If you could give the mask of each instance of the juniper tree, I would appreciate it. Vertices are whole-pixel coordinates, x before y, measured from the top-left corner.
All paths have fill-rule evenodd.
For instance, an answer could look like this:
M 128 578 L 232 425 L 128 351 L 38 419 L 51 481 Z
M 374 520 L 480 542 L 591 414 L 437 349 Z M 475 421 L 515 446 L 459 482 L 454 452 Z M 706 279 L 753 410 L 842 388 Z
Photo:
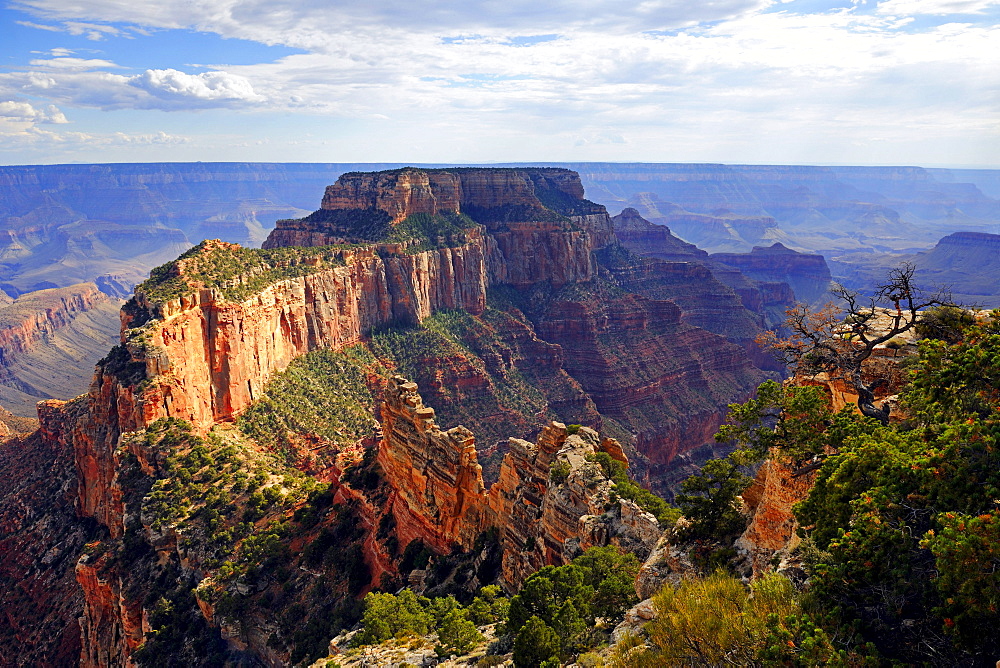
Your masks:
M 757 342 L 769 349 L 794 372 L 811 374 L 825 372 L 848 383 L 858 395 L 857 405 L 862 414 L 888 425 L 890 407 L 884 402 L 879 406 L 875 406 L 875 391 L 888 381 L 884 376 L 867 383 L 863 376 L 863 366 L 876 348 L 915 328 L 921 320 L 923 311 L 932 307 L 957 307 L 946 290 L 927 294 L 914 284 L 915 265 L 905 263 L 889 271 L 885 281 L 877 286 L 869 296 L 839 285 L 831 291 L 836 300 L 815 312 L 802 303 L 788 310 L 785 326 L 792 333 L 787 337 L 781 337 L 773 331 L 765 332 Z

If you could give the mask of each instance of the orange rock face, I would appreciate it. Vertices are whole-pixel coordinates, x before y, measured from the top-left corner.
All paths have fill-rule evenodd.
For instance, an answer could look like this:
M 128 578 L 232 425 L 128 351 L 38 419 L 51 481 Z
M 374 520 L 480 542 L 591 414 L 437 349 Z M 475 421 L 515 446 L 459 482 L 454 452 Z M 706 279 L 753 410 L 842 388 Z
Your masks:
M 807 497 L 817 475 L 816 471 L 793 478 L 793 468 L 790 462 L 772 459 L 768 459 L 760 469 L 755 480 L 743 498 L 752 512 L 752 518 L 748 527 L 736 543 L 737 549 L 747 556 L 754 578 L 769 567 L 772 558 L 779 550 L 790 551 L 799 542 L 795 531 L 798 527 L 791 506 Z
M 381 413 L 384 438 L 378 452 L 378 459 L 394 492 L 391 502 L 396 521 L 398 540 L 402 546 L 417 538 L 439 553 L 448 553 L 453 544 L 469 550 L 482 529 L 489 523 L 485 516 L 487 507 L 481 468 L 478 463 L 474 436 L 462 426 L 443 432 L 434 421 L 434 409 L 424 406 L 415 384 L 397 376 L 391 380 L 386 391 Z
M 77 579 L 84 593 L 84 610 L 80 620 L 83 652 L 80 657 L 81 668 L 93 668 L 115 666 L 130 668 L 135 665 L 130 658 L 131 653 L 143 642 L 142 620 L 143 616 L 141 602 L 125 600 L 121 594 L 121 585 L 115 568 L 107 566 L 108 554 L 92 558 L 82 557 L 76 566 Z
M 391 380 L 382 409 L 384 437 L 377 458 L 393 491 L 390 503 L 396 522 L 396 536 L 401 546 L 418 539 L 439 554 L 449 554 L 454 546 L 470 550 L 480 532 L 493 527 L 500 531 L 503 581 L 514 589 L 541 566 L 566 564 L 588 547 L 614 544 L 645 557 L 661 533 L 656 519 L 628 500 L 611 503 L 612 484 L 598 463 L 587 461 L 586 456 L 603 450 L 615 457 L 625 457 L 614 439 L 599 439 L 597 433 L 584 427 L 571 436 L 563 424 L 554 422 L 544 428 L 535 444 L 513 438 L 502 464 L 499 480 L 486 491 L 472 433 L 461 427 L 442 432 L 434 422 L 434 410 L 424 405 L 415 384 L 399 376 Z
M 392 322 L 418 322 L 440 308 L 456 308 L 479 314 L 485 307 L 486 272 L 481 236 L 463 247 L 434 250 L 418 254 L 382 257 L 373 249 L 344 252 L 345 266 L 332 266 L 314 274 L 277 283 L 242 302 L 225 301 L 217 292 L 207 289 L 166 309 L 165 318 L 150 328 L 149 337 L 155 359 L 147 372 L 163 395 L 164 415 L 184 418 L 200 426 L 231 419 L 257 397 L 272 374 L 286 367 L 296 356 L 321 348 L 337 349 L 361 341 L 365 331 Z M 136 302 L 143 304 L 141 293 Z
M 325 210 L 366 209 L 378 209 L 389 214 L 393 222 L 398 222 L 415 213 L 437 214 L 444 211 L 459 212 L 461 187 L 457 175 L 437 170 L 402 169 L 389 172 L 359 173 L 349 173 L 342 176 L 336 184 L 328 187 L 322 201 L 321 208 Z
M 372 249 L 350 250 L 343 253 L 344 266 L 330 266 L 307 276 L 281 281 L 240 302 L 226 300 L 218 291 L 209 289 L 163 304 L 151 304 L 140 292 L 123 323 L 123 344 L 97 371 L 88 396 L 69 403 L 47 401 L 38 412 L 44 433 L 75 450 L 79 474 L 80 511 L 106 524 L 116 538 L 121 532 L 120 494 L 113 485 L 116 467 L 115 450 L 122 432 L 140 430 L 160 417 L 179 417 L 204 430 L 217 422 L 231 420 L 258 396 L 270 377 L 303 353 L 322 348 L 338 348 L 359 342 L 366 331 L 389 322 L 418 322 L 440 308 L 460 308 L 476 314 L 485 309 L 486 273 L 483 237 L 475 237 L 468 245 L 384 258 Z M 139 337 L 129 338 L 135 311 L 161 316 L 142 329 Z

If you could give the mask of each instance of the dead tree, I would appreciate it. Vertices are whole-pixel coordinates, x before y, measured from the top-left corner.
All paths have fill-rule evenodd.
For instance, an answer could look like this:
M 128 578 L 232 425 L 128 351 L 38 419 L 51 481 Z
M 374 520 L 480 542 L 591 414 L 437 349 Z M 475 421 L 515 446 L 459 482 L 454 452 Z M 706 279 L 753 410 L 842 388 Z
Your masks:
M 783 338 L 770 331 L 758 338 L 760 344 L 770 349 L 794 372 L 808 374 L 827 372 L 833 378 L 841 378 L 853 388 L 858 396 L 857 406 L 863 414 L 888 425 L 889 404 L 875 405 L 875 391 L 886 382 L 886 378 L 877 378 L 868 384 L 863 381 L 862 366 L 877 347 L 914 328 L 920 320 L 922 311 L 935 306 L 956 306 L 947 292 L 941 291 L 928 295 L 912 284 L 915 266 L 905 263 L 889 272 L 885 282 L 877 286 L 873 295 L 868 297 L 839 285 L 831 291 L 836 300 L 817 311 L 811 311 L 802 303 L 787 312 L 786 326 L 792 335 Z

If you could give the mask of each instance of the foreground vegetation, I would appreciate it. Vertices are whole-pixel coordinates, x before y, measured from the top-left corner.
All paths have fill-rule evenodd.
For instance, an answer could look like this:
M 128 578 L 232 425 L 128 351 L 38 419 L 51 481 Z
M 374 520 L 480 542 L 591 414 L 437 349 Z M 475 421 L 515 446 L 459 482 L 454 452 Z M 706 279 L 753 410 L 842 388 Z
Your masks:
M 465 653 L 485 640 L 481 628 L 495 625 L 496 640 L 480 653 L 479 665 L 499 665 L 511 651 L 515 667 L 560 666 L 597 647 L 608 645 L 611 629 L 624 612 L 637 601 L 633 585 L 639 566 L 637 558 L 612 547 L 592 548 L 565 566 L 546 566 L 528 578 L 517 593 L 509 599 L 500 595 L 500 587 L 486 586 L 465 606 L 452 596 L 429 598 L 405 589 L 397 594 L 369 593 L 364 600 L 365 608 L 359 631 L 352 637 L 352 646 L 358 647 L 402 639 L 436 634 L 439 657 Z
M 924 339 L 909 369 L 909 379 L 901 398 L 902 421 L 885 424 L 849 409 L 833 414 L 821 389 L 765 383 L 754 400 L 731 408 L 730 419 L 718 437 L 737 442 L 740 448 L 725 460 L 715 460 L 685 484 L 679 502 L 689 520 L 682 537 L 723 546 L 742 530 L 746 521 L 738 512 L 737 497 L 751 481 L 740 467 L 777 455 L 818 473 L 810 494 L 794 508 L 804 540 L 798 555 L 809 579 L 788 620 L 767 631 L 795 650 L 792 658 L 774 655 L 771 645 L 758 643 L 761 660 L 769 656 L 782 665 L 812 665 L 811 651 L 823 646 L 824 662 L 857 664 L 877 655 L 878 661 L 959 665 L 990 664 L 1000 652 L 1000 642 L 993 630 L 1000 619 L 1000 391 L 1000 321 L 997 313 L 972 325 L 965 319 L 945 337 Z M 672 656 L 676 643 L 654 640 L 653 656 Z M 683 661 L 707 664 L 688 646 Z M 727 645 L 719 629 L 706 633 L 716 644 Z M 719 590 L 713 606 L 732 599 Z M 805 628 L 815 629 L 798 641 L 795 637 Z

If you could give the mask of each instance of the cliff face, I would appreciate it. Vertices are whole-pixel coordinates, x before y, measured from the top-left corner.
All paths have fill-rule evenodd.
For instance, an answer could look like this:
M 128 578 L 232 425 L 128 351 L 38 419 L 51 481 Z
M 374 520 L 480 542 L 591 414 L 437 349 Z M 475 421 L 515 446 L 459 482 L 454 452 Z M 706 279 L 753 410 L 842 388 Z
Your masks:
M 17 438 L 0 443 L 0 560 L 0 656 L 1 665 L 73 665 L 80 655 L 81 645 L 78 619 L 82 607 L 83 595 L 75 580 L 74 564 L 85 543 L 98 533 L 94 528 L 78 520 L 73 509 L 76 475 L 72 451 L 47 440 L 36 432 L 30 436 Z
M 24 295 L 4 306 L 0 306 L 0 369 L 7 367 L 20 355 L 37 346 L 42 339 L 52 336 L 59 330 L 69 325 L 78 314 L 94 309 L 100 304 L 111 302 L 109 298 L 98 290 L 94 284 L 80 284 L 69 288 L 44 290 Z
M 1000 269 L 1000 235 L 971 232 L 956 232 L 940 239 L 932 249 L 918 254 L 911 259 L 917 268 L 915 277 L 924 286 L 947 286 L 957 300 L 971 304 L 980 304 L 986 307 L 997 307 L 1000 303 L 1000 281 L 997 277 Z
M 707 252 L 674 236 L 666 225 L 657 225 L 643 218 L 635 208 L 628 207 L 612 219 L 614 233 L 624 246 L 639 255 L 674 262 L 687 262 L 694 261 L 704 263 L 708 258 Z
M 682 452 L 709 441 L 723 414 L 723 396 L 737 397 L 751 390 L 764 375 L 750 364 L 741 349 L 712 334 L 682 322 L 680 309 L 671 301 L 651 300 L 635 295 L 618 296 L 594 292 L 582 300 L 554 300 L 539 318 L 540 336 L 563 347 L 567 372 L 580 381 L 603 415 L 614 418 L 636 433 L 637 447 L 653 464 L 668 464 Z
M 394 492 L 392 511 L 396 519 L 397 535 L 401 544 L 406 545 L 418 538 L 440 555 L 448 553 L 453 544 L 469 550 L 478 535 L 490 522 L 486 517 L 486 497 L 481 468 L 478 463 L 474 435 L 462 426 L 443 431 L 436 425 L 434 409 L 424 405 L 415 384 L 397 375 L 391 382 L 381 409 L 383 442 L 379 449 L 378 459 Z
M 439 308 L 460 308 L 476 314 L 485 307 L 485 268 L 481 236 L 463 247 L 440 249 L 417 254 L 382 257 L 372 249 L 346 250 L 327 260 L 312 258 L 314 273 L 274 283 L 240 302 L 227 299 L 221 290 L 208 288 L 162 303 L 153 303 L 141 289 L 125 311 L 122 342 L 99 366 L 88 397 L 72 402 L 74 416 L 54 402 L 39 413 L 44 429 L 76 448 L 80 471 L 80 509 L 120 533 L 120 513 L 111 500 L 116 464 L 113 454 L 121 432 L 139 430 L 162 416 L 185 419 L 200 429 L 232 419 L 257 397 L 270 376 L 302 353 L 321 348 L 338 348 L 358 342 L 367 330 L 393 322 L 417 322 Z M 213 258 L 233 249 L 221 243 L 205 243 L 196 252 L 197 259 Z M 178 273 L 184 278 L 183 261 Z
M 63 288 L 55 288 L 23 294 L 6 305 L 0 305 L 0 402 L 19 415 L 35 417 L 35 402 L 54 397 L 70 398 L 86 391 L 92 376 L 93 365 L 115 341 L 119 328 L 119 314 L 120 302 L 102 293 L 90 282 Z
M 478 314 L 485 306 L 486 270 L 483 238 L 476 235 L 466 246 L 384 257 L 373 249 L 341 251 L 331 263 L 315 265 L 319 271 L 299 278 L 278 282 L 240 302 L 232 302 L 214 290 L 205 290 L 162 307 L 164 318 L 146 331 L 147 372 L 162 397 L 164 417 L 181 417 L 201 426 L 232 418 L 252 401 L 273 372 L 284 368 L 294 357 L 319 348 L 337 349 L 357 342 L 371 329 L 393 323 L 417 323 L 442 308 L 462 309 Z M 140 291 L 135 300 L 140 309 L 153 309 Z
M 400 545 L 419 540 L 438 554 L 447 554 L 455 547 L 470 551 L 482 531 L 496 528 L 500 533 L 503 583 L 515 590 L 529 575 L 545 565 L 564 565 L 588 547 L 615 544 L 634 552 L 643 560 L 661 533 L 656 519 L 629 500 L 611 501 L 612 484 L 599 465 L 586 457 L 604 451 L 623 458 L 620 446 L 611 439 L 600 440 L 596 432 L 584 427 L 572 435 L 562 423 L 554 422 L 544 428 L 535 443 L 512 438 L 497 481 L 487 490 L 484 486 L 473 434 L 461 426 L 442 432 L 434 422 L 434 409 L 424 406 L 415 384 L 398 376 L 391 381 L 382 408 L 384 438 L 377 456 L 393 492 L 390 502 Z M 552 472 L 562 466 L 561 476 Z

